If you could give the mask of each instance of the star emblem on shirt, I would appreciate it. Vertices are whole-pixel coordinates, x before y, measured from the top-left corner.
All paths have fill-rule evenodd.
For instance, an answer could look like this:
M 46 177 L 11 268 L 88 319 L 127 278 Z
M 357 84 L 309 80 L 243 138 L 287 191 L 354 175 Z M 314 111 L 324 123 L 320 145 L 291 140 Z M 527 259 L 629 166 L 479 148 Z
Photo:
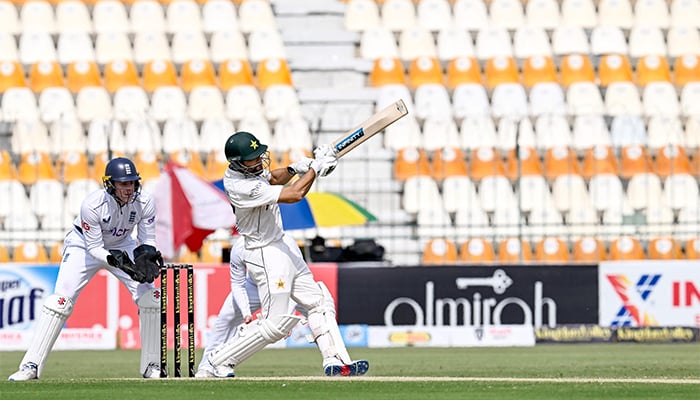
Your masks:
M 285 282 L 280 278 L 276 284 L 278 289 L 283 289 L 285 286 Z

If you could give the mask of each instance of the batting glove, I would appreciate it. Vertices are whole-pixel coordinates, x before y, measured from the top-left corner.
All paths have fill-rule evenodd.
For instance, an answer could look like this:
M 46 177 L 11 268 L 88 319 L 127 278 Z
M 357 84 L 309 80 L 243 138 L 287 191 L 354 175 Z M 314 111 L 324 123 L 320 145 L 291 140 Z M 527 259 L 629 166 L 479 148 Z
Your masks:
M 325 156 L 331 156 L 335 157 L 335 153 L 332 147 L 328 144 L 324 144 L 317 147 L 313 150 L 314 158 L 319 159 Z
M 300 174 L 304 174 L 309 171 L 310 165 L 313 161 L 313 159 L 306 157 L 302 157 L 301 159 L 291 164 L 287 168 L 288 172 L 292 175 Z
M 310 168 L 315 170 L 317 176 L 324 177 L 328 175 L 336 168 L 338 161 L 336 157 L 332 156 L 322 156 L 324 157 L 317 158 L 312 161 Z

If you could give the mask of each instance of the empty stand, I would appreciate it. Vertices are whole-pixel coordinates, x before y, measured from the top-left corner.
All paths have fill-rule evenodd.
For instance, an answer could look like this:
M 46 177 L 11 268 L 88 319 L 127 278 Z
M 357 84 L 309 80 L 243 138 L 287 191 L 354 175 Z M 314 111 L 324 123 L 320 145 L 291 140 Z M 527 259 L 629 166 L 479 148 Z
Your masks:
M 526 241 L 515 238 L 508 238 L 499 242 L 498 247 L 498 261 L 505 263 L 513 263 L 528 262 L 533 260 L 533 256 L 532 249 L 529 243 Z

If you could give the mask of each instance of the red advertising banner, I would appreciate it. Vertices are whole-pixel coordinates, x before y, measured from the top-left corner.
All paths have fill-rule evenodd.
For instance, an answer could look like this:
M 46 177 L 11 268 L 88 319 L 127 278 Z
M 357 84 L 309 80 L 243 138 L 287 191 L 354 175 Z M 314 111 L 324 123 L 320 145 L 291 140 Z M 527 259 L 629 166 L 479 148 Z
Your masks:
M 73 313 L 66 323 L 66 329 L 85 329 L 106 330 L 117 333 L 118 347 L 129 348 L 140 348 L 138 309 L 128 291 L 110 274 L 102 269 L 85 287 L 77 300 Z M 58 269 L 57 265 L 0 264 L 0 282 L 3 288 L 0 299 L 0 337 L 10 338 L 15 336 L 17 343 L 27 343 L 41 306 L 45 298 L 53 292 Z M 227 263 L 217 265 L 196 265 L 194 269 L 194 291 L 196 342 L 199 347 L 204 332 L 214 323 L 222 303 L 230 291 L 229 267 Z M 324 282 L 337 301 L 337 263 L 320 263 L 310 266 L 317 280 Z M 186 309 L 186 280 L 183 274 L 181 278 L 181 308 Z M 169 312 L 169 331 L 174 330 L 172 313 Z M 169 311 L 172 306 L 172 286 L 169 295 Z M 181 322 L 186 331 L 186 319 L 183 315 Z M 159 286 L 158 279 L 155 286 Z

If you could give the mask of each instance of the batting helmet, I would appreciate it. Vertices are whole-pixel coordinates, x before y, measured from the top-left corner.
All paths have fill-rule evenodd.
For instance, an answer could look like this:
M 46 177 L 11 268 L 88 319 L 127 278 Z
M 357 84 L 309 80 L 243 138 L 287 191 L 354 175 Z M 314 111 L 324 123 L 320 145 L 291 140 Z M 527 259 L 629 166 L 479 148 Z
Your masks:
M 134 164 L 131 160 L 123 157 L 119 157 L 113 159 L 108 162 L 105 168 L 105 174 L 102 179 L 105 188 L 109 194 L 114 196 L 115 192 L 114 182 L 124 182 L 135 181 L 135 193 L 138 194 L 140 190 L 140 177 Z
M 269 168 L 270 159 L 267 152 L 268 146 L 260 143 L 258 139 L 249 132 L 239 131 L 230 136 L 225 145 L 225 154 L 229 164 L 229 168 L 247 175 L 260 175 L 265 169 Z M 253 165 L 245 165 L 245 161 L 257 160 L 259 157 L 261 161 Z
M 225 147 L 225 154 L 227 159 L 230 163 L 236 161 L 248 161 L 253 160 L 259 157 L 267 151 L 268 146 L 263 144 L 251 133 L 243 131 L 239 131 L 230 136 L 227 141 Z

